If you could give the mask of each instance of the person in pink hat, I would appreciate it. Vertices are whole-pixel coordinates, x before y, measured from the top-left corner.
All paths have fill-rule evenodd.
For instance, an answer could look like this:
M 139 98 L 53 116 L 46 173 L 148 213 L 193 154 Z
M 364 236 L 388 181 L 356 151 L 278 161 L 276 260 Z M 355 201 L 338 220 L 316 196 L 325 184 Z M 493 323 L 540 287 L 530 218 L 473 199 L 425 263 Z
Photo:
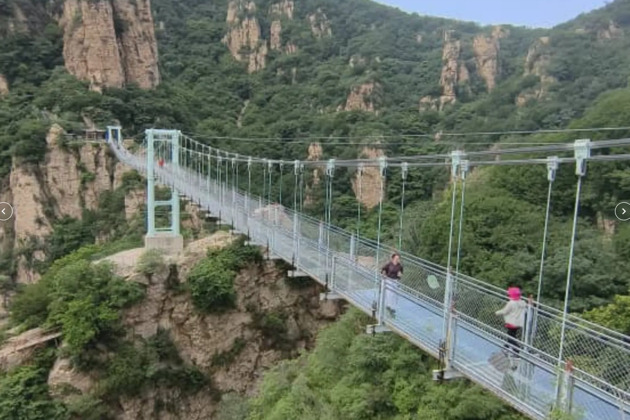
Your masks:
M 520 347 L 518 339 L 521 331 L 525 324 L 525 317 L 527 308 L 527 304 L 521 300 L 521 290 L 517 287 L 510 287 L 507 291 L 509 298 L 508 303 L 500 310 L 496 312 L 496 315 L 503 316 L 508 336 L 508 340 L 504 348 L 513 350 L 516 355 L 518 355 Z

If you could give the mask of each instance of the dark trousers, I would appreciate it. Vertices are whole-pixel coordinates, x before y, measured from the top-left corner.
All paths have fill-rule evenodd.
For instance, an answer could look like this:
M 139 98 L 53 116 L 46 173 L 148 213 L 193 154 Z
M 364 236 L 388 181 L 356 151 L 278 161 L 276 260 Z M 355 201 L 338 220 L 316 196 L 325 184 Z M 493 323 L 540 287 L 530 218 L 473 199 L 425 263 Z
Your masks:
M 515 354 L 519 354 L 520 346 L 518 339 L 520 334 L 521 328 L 507 328 L 508 339 L 504 347 L 505 348 L 513 350 Z

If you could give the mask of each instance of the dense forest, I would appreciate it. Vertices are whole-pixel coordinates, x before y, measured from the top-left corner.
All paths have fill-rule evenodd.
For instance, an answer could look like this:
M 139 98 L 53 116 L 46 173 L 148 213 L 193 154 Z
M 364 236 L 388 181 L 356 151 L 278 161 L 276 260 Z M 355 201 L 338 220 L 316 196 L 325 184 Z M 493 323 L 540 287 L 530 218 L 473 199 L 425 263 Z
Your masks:
M 54 18 L 62 4 L 57 0 L 43 6 L 31 0 L 0 0 L 0 75 L 9 87 L 0 94 L 0 176 L 7 180 L 14 165 L 33 165 L 45 159 L 47 133 L 54 122 L 70 133 L 80 131 L 89 119 L 100 127 L 117 121 L 127 136 L 141 142 L 146 128 L 174 128 L 206 144 L 233 152 L 276 159 L 307 159 L 310 145 L 321 144 L 320 159 L 358 158 L 368 148 L 389 157 L 509 148 L 520 145 L 569 143 L 581 137 L 599 140 L 630 137 L 630 101 L 630 0 L 616 0 L 605 7 L 548 30 L 505 26 L 499 28 L 408 14 L 365 0 L 315 0 L 234 2 L 194 0 L 152 0 L 161 82 L 154 90 L 132 85 L 95 91 L 64 68 L 64 33 Z M 264 381 L 260 396 L 249 402 L 237 396 L 223 405 L 223 419 L 311 418 L 410 419 L 512 419 L 518 416 L 476 388 L 457 383 L 439 389 L 418 373 L 430 371 L 428 358 L 395 337 L 368 338 L 358 333 L 363 318 L 352 312 L 324 334 L 315 352 L 276 368 Z M 501 287 L 519 283 L 527 294 L 536 292 L 548 186 L 544 167 L 540 166 L 476 168 L 467 185 L 460 271 Z M 625 162 L 590 163 L 583 191 L 575 259 L 571 311 L 621 332 L 630 335 L 630 225 L 615 221 L 614 206 L 630 196 L 630 166 Z M 103 195 L 97 211 L 84 212 L 83 219 L 66 218 L 55 221 L 53 233 L 42 242 L 47 259 L 37 269 L 51 280 L 69 258 L 90 259 L 104 249 L 84 250 L 106 232 L 113 243 L 105 246 L 106 253 L 139 245 L 143 229 L 140 216 L 132 223 L 124 222 L 124 193 L 143 181 L 129 174 L 120 190 Z M 402 249 L 445 266 L 451 201 L 448 170 L 412 169 L 406 184 Z M 139 298 L 137 291 L 124 289 L 107 270 L 76 266 L 70 276 L 90 276 L 113 290 L 113 297 L 96 297 L 101 304 L 93 312 L 79 306 L 47 308 L 47 285 L 22 289 L 15 284 L 17 248 L 0 257 L 1 293 L 20 289 L 13 321 L 23 325 L 62 324 L 80 312 L 91 312 L 105 333 L 114 331 L 115 311 Z M 564 297 L 576 179 L 573 166 L 563 165 L 554 184 L 543 292 L 543 301 L 559 307 Z M 33 411 L 33 418 L 66 418 L 67 410 L 48 400 L 44 375 L 50 367 L 50 354 L 42 353 L 35 364 L 0 378 L 0 395 L 23 395 L 25 386 L 42 405 L 32 408 L 25 400 L 15 404 Z M 352 171 L 341 171 L 335 174 L 333 194 L 333 223 L 351 231 L 356 225 L 357 198 L 351 187 Z M 402 184 L 399 170 L 386 172 L 386 196 L 383 208 L 384 241 L 397 245 Z M 255 43 L 243 45 L 239 61 L 229 47 L 229 33 L 252 23 L 261 31 Z M 276 170 L 273 195 L 282 184 L 285 204 L 292 207 L 294 175 Z M 313 197 L 304 210 L 320 218 L 325 190 L 308 175 Z M 377 208 L 361 206 L 361 233 L 376 237 Z M 11 30 L 14 6 L 30 13 L 26 31 Z M 143 360 L 159 360 L 158 343 L 147 343 Z M 0 403 L 0 418 L 10 418 L 16 407 Z M 251 55 L 265 55 L 252 72 Z M 374 366 L 368 363 L 366 353 L 381 355 Z M 585 129 L 581 132 L 540 133 L 560 129 Z M 234 3 L 238 6 L 231 22 L 226 20 Z M 587 131 L 599 127 L 623 127 L 616 130 Z M 179 365 L 184 376 L 197 373 Z M 93 400 L 76 412 L 89 412 Z M 337 370 L 341 358 L 347 366 Z

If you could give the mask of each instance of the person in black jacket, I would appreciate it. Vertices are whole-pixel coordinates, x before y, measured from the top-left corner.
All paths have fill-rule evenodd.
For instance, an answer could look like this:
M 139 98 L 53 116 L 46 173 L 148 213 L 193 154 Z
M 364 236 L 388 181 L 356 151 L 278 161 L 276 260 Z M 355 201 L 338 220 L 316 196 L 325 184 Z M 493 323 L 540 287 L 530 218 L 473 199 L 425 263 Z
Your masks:
M 396 313 L 396 308 L 398 301 L 398 296 L 395 292 L 398 287 L 398 282 L 401 278 L 403 273 L 403 267 L 400 261 L 400 255 L 396 253 L 391 255 L 391 260 L 381 268 L 381 274 L 387 277 L 388 285 L 390 289 L 391 289 L 387 295 L 387 304 L 386 308 L 392 317 L 395 317 Z

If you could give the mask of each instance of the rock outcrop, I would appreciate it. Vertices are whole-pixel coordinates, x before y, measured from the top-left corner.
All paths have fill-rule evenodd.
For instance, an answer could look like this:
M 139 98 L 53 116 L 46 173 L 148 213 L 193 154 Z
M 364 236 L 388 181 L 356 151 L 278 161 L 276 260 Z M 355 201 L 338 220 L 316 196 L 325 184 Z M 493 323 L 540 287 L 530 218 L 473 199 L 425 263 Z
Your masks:
M 134 190 L 130 190 L 125 196 L 125 216 L 126 220 L 130 220 L 135 217 L 145 204 L 146 200 L 146 195 L 144 191 Z
M 13 246 L 19 249 L 44 239 L 51 231 L 51 219 L 67 216 L 81 218 L 84 209 L 96 209 L 99 196 L 103 191 L 115 189 L 121 184 L 124 167 L 111 156 L 105 145 L 87 144 L 73 151 L 63 149 L 59 143 L 63 134 L 63 128 L 53 124 L 46 138 L 47 150 L 44 161 L 37 165 L 21 164 L 19 160 L 14 161 L 8 183 L 1 195 L 14 207 L 14 216 L 8 221 L 0 224 L 0 241 L 3 245 L 3 249 Z M 37 281 L 38 275 L 31 270 L 32 260 L 43 260 L 44 254 L 40 251 L 35 251 L 29 263 L 26 257 L 18 258 L 18 282 L 27 283 Z
M 129 398 L 123 397 L 118 401 L 120 412 L 116 419 L 119 420 L 167 420 L 212 419 L 216 411 L 216 404 L 210 394 L 211 390 L 204 390 L 195 394 L 191 394 L 178 389 L 166 388 L 161 387 L 146 391 L 139 397 Z M 168 407 L 177 407 L 172 410 L 161 408 L 166 405 Z
M 337 110 L 352 111 L 357 111 L 376 112 L 374 95 L 380 88 L 380 84 L 374 82 L 370 82 L 359 85 L 353 88 L 348 96 L 344 107 Z
M 453 38 L 455 32 L 450 30 L 444 33 L 443 55 L 442 56 L 443 66 L 440 80 L 440 84 L 443 88 L 443 92 L 439 102 L 440 104 L 440 110 L 446 105 L 456 102 L 456 87 L 458 83 L 459 69 L 459 59 L 461 52 L 461 41 Z
M 86 0 L 66 0 L 63 5 L 63 13 L 58 22 L 64 31 L 64 45 L 63 52 L 66 69 L 72 74 L 79 78 L 90 82 L 91 89 L 99 91 L 104 87 L 113 87 L 120 88 L 128 84 L 137 84 L 140 88 L 150 89 L 158 85 L 160 81 L 158 66 L 157 45 L 151 11 L 150 0 L 106 0 L 97 2 Z
M 380 192 L 382 178 L 380 168 L 376 166 L 369 166 L 362 169 L 361 173 L 357 172 L 356 176 L 352 179 L 352 188 L 358 200 L 369 210 L 377 206 L 382 198 Z M 369 147 L 364 147 L 359 156 L 360 159 L 377 159 L 385 155 L 382 150 Z
M 292 54 L 296 53 L 298 49 L 296 45 L 288 41 L 285 46 L 283 46 L 282 37 L 282 19 L 293 20 L 294 4 L 292 0 L 284 0 L 284 2 L 273 4 L 270 9 L 270 15 L 273 20 L 272 21 L 270 29 L 270 38 L 269 42 L 271 50 L 283 51 L 288 54 Z
M 285 358 L 297 356 L 300 351 L 311 348 L 315 337 L 320 328 L 337 318 L 341 308 L 340 303 L 332 301 L 319 302 L 321 287 L 313 282 L 308 282 L 297 288 L 291 286 L 273 262 L 265 261 L 260 266 L 252 265 L 238 274 L 235 280 L 237 295 L 236 308 L 225 313 L 205 315 L 195 310 L 187 294 L 177 293 L 168 287 L 168 281 L 173 281 L 173 271 L 155 275 L 148 281 L 138 279 L 141 275 L 133 273 L 117 264 L 117 272 L 133 281 L 143 281 L 147 286 L 145 300 L 124 312 L 123 321 L 129 339 L 153 337 L 160 329 L 167 330 L 183 361 L 211 375 L 212 386 L 215 392 L 233 392 L 250 395 L 256 390 L 263 372 Z M 124 398 L 119 401 L 122 412 L 121 419 L 152 419 L 156 413 L 155 400 L 178 401 L 177 415 L 158 418 L 178 419 L 189 418 L 210 418 L 216 408 L 213 398 L 203 390 L 197 395 L 183 395 L 177 390 L 160 388 L 146 391 L 138 398 Z M 176 281 L 184 282 L 193 266 L 206 255 L 207 249 L 224 247 L 234 239 L 224 231 L 189 244 L 185 252 L 170 263 L 176 264 Z M 126 256 L 113 256 L 107 259 L 133 265 L 130 261 L 132 251 L 125 251 Z M 264 329 L 266 324 L 273 321 L 274 331 Z
M 524 76 L 534 75 L 539 77 L 540 82 L 537 87 L 521 93 L 516 100 L 517 105 L 521 106 L 525 105 L 528 101 L 535 99 L 541 99 L 548 92 L 549 86 L 558 81 L 553 77 L 548 74 L 547 69 L 551 62 L 550 37 L 541 37 L 530 47 L 525 61 L 524 70 Z
M 88 374 L 80 371 L 72 365 L 70 360 L 66 358 L 58 358 L 55 362 L 49 374 L 47 382 L 50 388 L 52 397 L 58 398 L 66 402 L 70 400 L 76 394 L 67 392 L 68 386 L 81 394 L 85 394 L 93 390 L 95 383 L 95 379 Z
M 309 205 L 313 203 L 312 193 L 314 188 L 320 184 L 323 171 L 321 168 L 315 167 L 312 171 L 312 179 L 310 185 L 306 185 L 305 190 L 305 198 L 304 205 Z M 320 143 L 311 143 L 308 148 L 307 155 L 307 161 L 320 161 L 323 156 L 323 151 L 322 147 Z
M 261 28 L 257 18 L 253 15 L 256 11 L 256 6 L 253 1 L 239 0 L 230 0 L 228 7 L 228 11 L 226 21 L 228 25 L 228 31 L 223 40 L 234 58 L 239 61 L 244 61 L 248 63 L 248 71 L 252 73 L 264 68 L 266 64 L 266 59 L 268 52 L 267 42 L 262 39 Z
M 156 87 L 160 82 L 160 76 L 158 66 L 158 53 L 150 0 L 114 0 L 113 4 L 115 16 L 122 22 L 124 29 L 118 36 L 126 84 L 136 84 L 141 88 L 148 89 Z
M 625 34 L 623 29 L 617 25 L 614 21 L 610 20 L 607 28 L 600 29 L 597 34 L 597 38 L 600 40 L 609 40 L 613 39 L 622 38 Z
M 51 332 L 40 328 L 36 328 L 27 331 L 19 335 L 9 338 L 0 348 L 0 371 L 8 371 L 19 365 L 24 363 L 29 360 L 37 349 L 42 347 L 52 340 L 59 338 L 61 334 L 55 331 Z
M 419 106 L 420 112 L 431 110 L 442 110 L 444 107 L 457 101 L 457 89 L 458 85 L 463 84 L 469 81 L 470 77 L 469 71 L 465 63 L 460 63 L 460 57 L 462 48 L 461 41 L 457 39 L 453 30 L 444 30 L 442 57 L 442 69 L 439 83 L 442 88 L 442 95 L 438 98 L 427 96 L 421 98 Z
M 309 15 L 308 17 L 313 35 L 317 38 L 329 37 L 332 36 L 332 30 L 330 21 L 327 16 L 322 10 L 321 8 L 318 8 L 316 13 Z
M 0 97 L 8 94 L 9 92 L 9 85 L 4 75 L 0 74 Z
M 481 78 L 485 81 L 488 92 L 492 91 L 496 85 L 496 80 L 500 69 L 499 65 L 500 39 L 504 38 L 509 35 L 509 32 L 501 27 L 495 27 L 490 36 L 482 35 L 476 36 L 473 41 L 473 48 L 477 65 L 477 71 Z

